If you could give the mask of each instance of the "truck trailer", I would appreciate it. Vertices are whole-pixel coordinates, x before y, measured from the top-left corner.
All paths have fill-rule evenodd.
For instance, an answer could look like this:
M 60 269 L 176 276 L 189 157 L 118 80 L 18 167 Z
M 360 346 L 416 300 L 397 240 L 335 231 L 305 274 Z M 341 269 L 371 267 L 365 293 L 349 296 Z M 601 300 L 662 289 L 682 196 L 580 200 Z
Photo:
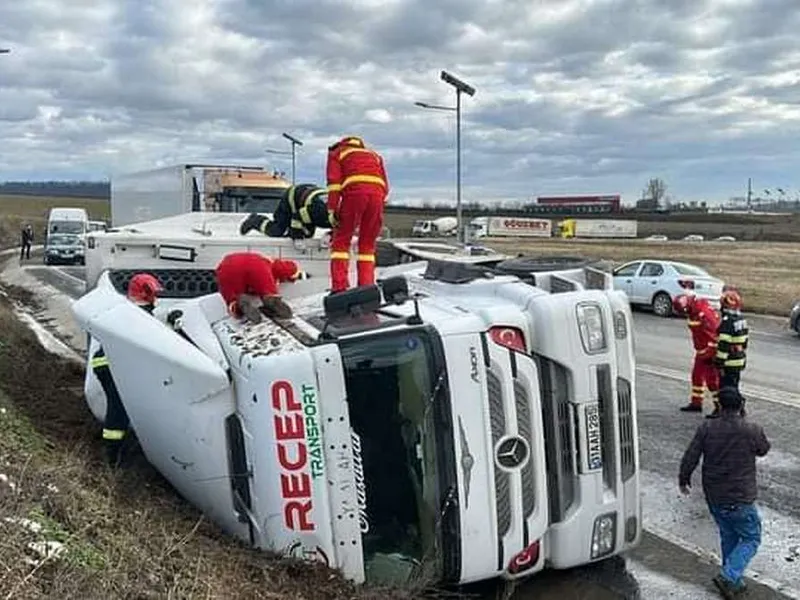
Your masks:
M 289 181 L 258 166 L 184 164 L 118 175 L 111 178 L 111 227 L 117 227 L 192 212 L 257 212 L 271 214 L 290 185 Z
M 182 246 L 187 263 L 152 262 L 145 251 L 104 253 L 91 291 L 73 304 L 74 317 L 90 337 L 89 355 L 101 343 L 145 456 L 181 494 L 227 531 L 255 548 L 322 562 L 358 583 L 408 582 L 415 579 L 457 584 L 498 577 L 517 580 L 546 568 L 567 568 L 599 561 L 635 547 L 642 535 L 632 318 L 625 294 L 613 290 L 610 274 L 587 267 L 537 273 L 535 286 L 477 263 L 473 252 L 458 253 L 426 246 L 423 260 L 413 260 L 413 243 L 404 244 L 405 261 L 378 270 L 378 284 L 329 295 L 326 276 L 282 285 L 281 293 L 294 310 L 292 319 L 255 322 L 232 319 L 216 289 L 213 270 L 222 251 L 242 249 L 242 236 L 217 236 L 218 247 L 162 232 L 158 247 Z M 147 314 L 124 297 L 128 280 L 141 270 L 154 274 L 165 287 L 155 314 Z M 99 420 L 106 402 L 96 378 L 86 369 L 86 401 Z M 113 244 L 130 248 L 148 233 L 143 226 Z M 179 318 L 190 342 L 165 324 Z M 315 259 L 299 257 L 303 268 L 314 272 Z M 272 251 L 292 242 L 278 237 Z M 487 265 L 504 258 L 487 252 Z
M 636 238 L 638 233 L 638 224 L 636 220 L 609 219 L 564 219 L 558 223 L 558 235 L 563 238 Z

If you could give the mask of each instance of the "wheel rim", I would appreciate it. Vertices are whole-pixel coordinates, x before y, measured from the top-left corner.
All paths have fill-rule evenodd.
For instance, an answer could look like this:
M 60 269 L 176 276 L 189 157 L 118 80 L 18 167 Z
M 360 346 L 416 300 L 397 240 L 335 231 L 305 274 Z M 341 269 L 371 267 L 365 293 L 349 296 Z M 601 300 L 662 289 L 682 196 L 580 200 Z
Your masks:
M 668 314 L 670 310 L 670 306 L 668 305 L 668 301 L 667 297 L 662 294 L 657 296 L 654 303 L 655 310 L 657 314 L 662 315 Z

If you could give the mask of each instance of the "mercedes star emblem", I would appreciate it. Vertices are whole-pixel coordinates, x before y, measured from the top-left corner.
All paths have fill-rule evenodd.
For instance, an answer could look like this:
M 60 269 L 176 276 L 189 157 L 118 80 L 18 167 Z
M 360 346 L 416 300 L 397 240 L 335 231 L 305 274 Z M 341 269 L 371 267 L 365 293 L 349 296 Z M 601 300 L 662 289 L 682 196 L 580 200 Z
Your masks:
M 496 454 L 496 460 L 499 466 L 508 470 L 520 468 L 528 461 L 529 449 L 526 441 L 519 437 L 510 437 L 501 441 L 497 447 Z

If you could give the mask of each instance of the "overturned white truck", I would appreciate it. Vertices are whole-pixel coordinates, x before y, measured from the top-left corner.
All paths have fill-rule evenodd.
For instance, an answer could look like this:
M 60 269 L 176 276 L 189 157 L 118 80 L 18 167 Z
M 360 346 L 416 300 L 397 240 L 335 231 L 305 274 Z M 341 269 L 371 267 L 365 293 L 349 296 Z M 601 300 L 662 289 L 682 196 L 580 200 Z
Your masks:
M 527 282 L 503 272 L 504 256 L 442 244 L 394 243 L 382 254 L 399 265 L 379 268 L 380 285 L 327 296 L 327 256 L 299 249 L 289 240 L 232 234 L 241 215 L 218 215 L 202 238 L 193 238 L 191 222 L 172 219 L 168 236 L 163 221 L 95 235 L 88 251 L 92 289 L 72 306 L 78 322 L 105 350 L 137 437 L 148 460 L 187 498 L 227 531 L 255 547 L 322 561 L 356 582 L 402 582 L 418 576 L 449 583 L 529 576 L 546 567 L 568 568 L 622 553 L 639 543 L 641 528 L 632 320 L 625 296 L 612 290 L 608 273 L 588 267 L 535 272 Z M 230 318 L 214 286 L 213 269 L 223 253 L 244 247 L 299 259 L 310 272 L 322 275 L 281 288 L 296 315 L 284 322 L 243 323 Z M 166 288 L 154 317 L 124 299 L 129 276 L 142 269 L 156 275 Z M 87 401 L 98 419 L 105 409 L 101 390 L 89 370 L 86 383 Z M 191 344 L 163 323 L 163 313 L 178 309 Z

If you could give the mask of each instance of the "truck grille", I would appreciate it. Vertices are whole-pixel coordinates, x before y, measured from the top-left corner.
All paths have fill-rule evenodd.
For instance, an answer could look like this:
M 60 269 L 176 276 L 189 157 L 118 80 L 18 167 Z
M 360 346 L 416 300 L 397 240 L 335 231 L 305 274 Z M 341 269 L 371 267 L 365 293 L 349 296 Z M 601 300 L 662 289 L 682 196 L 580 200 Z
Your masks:
M 599 365 L 596 372 L 601 431 L 601 449 L 603 465 L 603 477 L 606 487 L 615 489 L 616 478 L 615 433 L 614 402 L 610 365 Z
M 196 270 L 180 269 L 155 269 L 151 270 L 133 269 L 110 270 L 109 275 L 111 283 L 119 293 L 125 294 L 130 280 L 137 273 L 146 272 L 156 277 L 165 289 L 159 297 L 172 298 L 192 298 L 216 292 L 217 288 L 215 271 L 211 269 Z
M 527 392 L 519 381 L 515 379 L 514 384 L 514 389 L 519 435 L 527 441 L 530 451 L 533 452 L 534 445 L 533 440 L 530 409 L 530 400 Z M 524 518 L 528 519 L 534 511 L 536 506 L 534 462 L 532 457 L 521 471 L 523 504 L 523 510 Z
M 503 404 L 503 397 L 501 381 L 497 375 L 490 370 L 487 370 L 487 383 L 489 400 L 491 432 L 493 445 L 492 454 L 501 437 L 505 434 L 506 426 Z M 511 523 L 510 476 L 495 466 L 494 471 L 494 481 L 497 504 L 497 513 L 496 517 L 498 533 L 498 538 L 502 539 L 509 531 Z
M 576 475 L 575 470 L 575 442 L 569 402 L 569 374 L 565 367 L 545 357 L 534 355 L 538 366 L 542 404 L 545 448 L 549 494 L 549 508 L 552 522 L 556 523 L 563 520 L 567 512 L 575 502 Z
M 618 406 L 618 414 L 620 437 L 621 475 L 623 482 L 627 482 L 634 474 L 636 470 L 636 462 L 633 427 L 633 411 L 631 389 L 631 383 L 627 380 L 623 378 L 617 378 L 617 384 Z

